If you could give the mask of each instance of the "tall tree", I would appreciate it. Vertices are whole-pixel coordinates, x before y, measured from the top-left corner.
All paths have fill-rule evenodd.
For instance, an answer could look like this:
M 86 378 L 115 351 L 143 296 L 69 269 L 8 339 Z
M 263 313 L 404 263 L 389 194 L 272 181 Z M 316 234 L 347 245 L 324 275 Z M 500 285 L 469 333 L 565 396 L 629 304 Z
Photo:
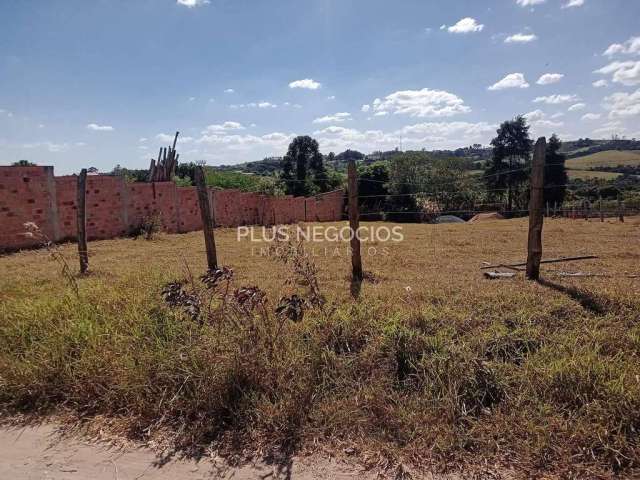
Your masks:
M 319 151 L 319 146 L 316 140 L 308 136 L 298 136 L 290 143 L 287 153 L 282 160 L 282 173 L 281 177 L 285 182 L 287 194 L 291 194 L 295 196 L 302 196 L 314 193 L 327 191 L 329 183 L 327 173 L 324 165 L 323 158 Z
M 493 149 L 493 155 L 485 171 L 485 179 L 488 187 L 497 190 L 502 194 L 507 196 L 507 211 L 512 212 L 514 199 L 523 185 L 527 182 L 528 174 L 526 169 L 530 164 L 530 160 L 533 143 L 529 136 L 529 126 L 523 116 L 519 116 L 512 120 L 503 122 L 497 131 L 497 135 L 491 142 Z
M 386 163 L 382 162 L 377 162 L 368 166 L 360 167 L 358 174 L 358 181 L 359 202 L 362 212 L 382 212 L 386 205 L 388 192 L 387 185 L 389 181 L 389 170 Z
M 564 201 L 566 193 L 566 186 L 568 182 L 568 177 L 565 166 L 566 156 L 559 152 L 562 144 L 557 136 L 553 134 L 547 143 L 545 163 L 545 180 L 544 201 L 551 205 L 555 203 L 561 205 Z

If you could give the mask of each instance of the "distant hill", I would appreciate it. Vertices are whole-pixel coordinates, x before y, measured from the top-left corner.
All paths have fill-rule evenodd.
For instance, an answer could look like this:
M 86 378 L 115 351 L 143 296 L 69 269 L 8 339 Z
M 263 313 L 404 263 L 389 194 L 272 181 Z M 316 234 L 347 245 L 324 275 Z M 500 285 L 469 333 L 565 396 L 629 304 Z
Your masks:
M 585 156 L 570 159 L 566 161 L 567 168 L 579 170 L 599 170 L 599 167 L 636 166 L 640 166 L 640 150 L 610 150 L 595 153 Z
M 336 155 L 322 155 L 326 166 L 340 172 L 346 172 L 347 165 L 349 158 L 355 158 L 358 163 L 369 164 L 382 161 L 383 162 L 392 160 L 396 156 L 404 153 L 408 153 L 412 151 L 402 151 L 398 149 L 386 151 L 376 151 L 366 155 L 354 150 L 347 150 Z M 474 163 L 477 168 L 482 168 L 484 164 L 491 156 L 492 149 L 478 144 L 472 146 L 451 150 L 437 150 L 429 151 L 423 150 L 419 152 L 428 154 L 431 158 L 460 158 L 467 159 Z M 282 157 L 268 157 L 262 160 L 248 162 L 232 165 L 225 165 L 209 167 L 221 171 L 249 173 L 260 175 L 274 175 L 281 170 Z

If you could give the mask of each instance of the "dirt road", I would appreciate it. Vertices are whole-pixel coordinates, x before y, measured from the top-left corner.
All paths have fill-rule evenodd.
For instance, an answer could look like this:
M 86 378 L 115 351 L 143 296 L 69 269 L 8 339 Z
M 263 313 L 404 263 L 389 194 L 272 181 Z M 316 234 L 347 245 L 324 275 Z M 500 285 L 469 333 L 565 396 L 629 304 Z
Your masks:
M 0 428 L 0 479 L 13 480 L 180 480 L 193 480 L 219 478 L 232 478 L 236 480 L 289 478 L 301 480 L 324 479 L 352 480 L 358 478 L 376 478 L 373 474 L 364 474 L 329 460 L 294 460 L 290 472 L 280 472 L 272 466 L 262 464 L 230 469 L 217 466 L 210 460 L 196 461 L 172 461 L 162 466 L 157 465 L 157 458 L 150 449 L 141 448 L 125 451 L 115 451 L 79 440 L 61 439 L 55 434 L 55 428 L 51 425 L 14 429 Z

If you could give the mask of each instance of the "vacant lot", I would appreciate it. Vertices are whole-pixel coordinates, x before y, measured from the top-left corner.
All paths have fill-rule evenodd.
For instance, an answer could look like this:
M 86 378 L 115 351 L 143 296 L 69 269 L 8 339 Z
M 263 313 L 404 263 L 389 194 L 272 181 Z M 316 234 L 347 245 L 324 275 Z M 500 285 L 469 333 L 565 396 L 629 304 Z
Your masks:
M 503 281 L 485 281 L 479 269 L 483 262 L 511 262 L 525 259 L 526 219 L 462 225 L 403 225 L 404 242 L 364 244 L 363 264 L 372 277 L 362 285 L 358 300 L 351 299 L 347 244 L 317 243 L 308 245 L 318 269 L 319 284 L 330 305 L 308 310 L 302 320 L 279 323 L 271 313 L 249 312 L 255 322 L 250 325 L 222 315 L 202 325 L 163 303 L 160 294 L 165 281 L 190 277 L 205 272 L 202 232 L 162 236 L 152 241 L 123 239 L 90 243 L 91 275 L 78 279 L 79 295 L 67 286 L 57 263 L 41 250 L 0 257 L 0 402 L 6 417 L 25 412 L 39 415 L 60 414 L 89 421 L 89 425 L 138 439 L 151 440 L 191 456 L 203 455 L 211 444 L 230 456 L 246 449 L 281 455 L 322 448 L 355 455 L 367 464 L 394 465 L 397 461 L 438 468 L 457 468 L 486 461 L 514 467 L 522 478 L 540 472 L 565 478 L 640 474 L 640 317 L 640 279 L 630 277 L 640 273 L 640 221 L 631 217 L 626 223 L 555 220 L 545 222 L 544 258 L 594 253 L 600 259 L 543 267 L 544 283 L 531 283 L 520 277 Z M 220 261 L 234 269 L 236 286 L 258 286 L 270 296 L 266 309 L 272 311 L 281 296 L 304 292 L 307 286 L 285 281 L 293 278 L 289 265 L 259 255 L 260 244 L 236 240 L 235 230 L 218 230 L 217 239 Z M 558 275 L 561 270 L 610 275 L 573 279 Z M 61 250 L 76 269 L 75 245 L 66 245 Z
M 621 151 L 613 150 L 600 152 L 586 156 L 567 160 L 566 163 L 567 168 L 574 170 L 581 170 L 598 169 L 598 167 L 616 167 L 621 165 L 626 166 L 636 166 L 640 165 L 640 151 Z

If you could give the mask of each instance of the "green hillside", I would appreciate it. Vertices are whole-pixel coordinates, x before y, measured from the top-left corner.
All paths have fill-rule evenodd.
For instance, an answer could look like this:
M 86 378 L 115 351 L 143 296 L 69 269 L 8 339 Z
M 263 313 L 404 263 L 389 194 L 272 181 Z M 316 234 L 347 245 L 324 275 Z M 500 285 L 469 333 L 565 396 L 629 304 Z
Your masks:
M 640 151 L 635 150 L 631 151 L 623 151 L 612 150 L 595 153 L 587 156 L 567 160 L 566 165 L 568 169 L 577 170 L 588 170 L 590 169 L 597 170 L 601 167 L 634 166 L 640 166 Z

